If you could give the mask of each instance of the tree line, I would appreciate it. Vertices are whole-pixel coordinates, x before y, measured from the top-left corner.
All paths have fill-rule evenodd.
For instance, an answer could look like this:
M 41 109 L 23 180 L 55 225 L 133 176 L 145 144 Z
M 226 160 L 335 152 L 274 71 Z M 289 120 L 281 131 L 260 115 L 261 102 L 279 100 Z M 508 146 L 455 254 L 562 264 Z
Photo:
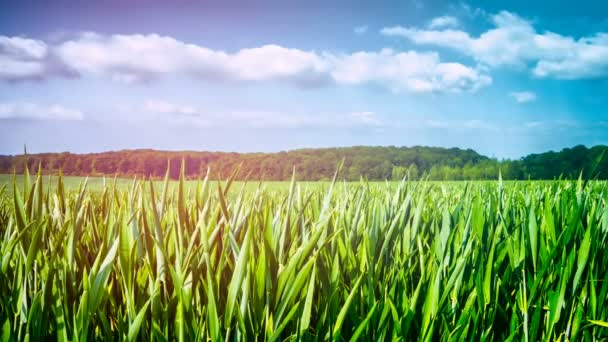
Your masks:
M 205 176 L 209 169 L 211 179 L 225 179 L 240 165 L 240 171 L 236 179 L 263 180 L 289 180 L 295 167 L 297 180 L 315 181 L 331 179 L 339 162 L 344 161 L 339 179 L 358 180 L 362 177 L 371 180 L 398 180 L 409 174 L 410 180 L 426 177 L 432 180 L 483 180 L 496 179 L 500 171 L 504 180 L 537 179 L 577 178 L 582 170 L 584 177 L 608 178 L 608 158 L 602 158 L 608 146 L 597 146 L 590 148 L 579 145 L 556 152 L 532 154 L 516 160 L 500 160 L 482 155 L 470 149 L 427 147 L 422 146 L 406 147 L 379 147 L 361 146 L 338 148 L 302 149 L 272 153 L 244 153 L 177 151 L 161 151 L 145 149 L 81 154 L 65 153 L 49 153 L 7 156 L 0 156 L 0 173 L 23 173 L 26 161 L 30 170 L 37 169 L 39 165 L 45 174 L 58 174 L 60 169 L 64 175 L 138 177 L 157 179 L 163 177 L 169 164 L 171 178 L 178 178 L 182 160 L 184 161 L 186 177 L 193 179 Z

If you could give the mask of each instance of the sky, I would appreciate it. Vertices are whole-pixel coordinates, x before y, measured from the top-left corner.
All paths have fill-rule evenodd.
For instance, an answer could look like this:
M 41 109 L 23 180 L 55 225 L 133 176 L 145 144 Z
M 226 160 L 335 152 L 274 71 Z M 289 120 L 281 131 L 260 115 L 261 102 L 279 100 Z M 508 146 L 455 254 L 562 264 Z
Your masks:
M 269 1 L 63 1 L 1 0 L 0 5 L 0 154 L 22 154 L 24 143 L 30 153 L 70 151 L 78 153 L 140 148 L 250 152 L 271 152 L 301 148 L 363 145 L 402 146 L 416 145 L 471 148 L 490 157 L 515 159 L 526 155 L 583 144 L 589 146 L 608 143 L 608 3 L 593 1 L 513 1 Z

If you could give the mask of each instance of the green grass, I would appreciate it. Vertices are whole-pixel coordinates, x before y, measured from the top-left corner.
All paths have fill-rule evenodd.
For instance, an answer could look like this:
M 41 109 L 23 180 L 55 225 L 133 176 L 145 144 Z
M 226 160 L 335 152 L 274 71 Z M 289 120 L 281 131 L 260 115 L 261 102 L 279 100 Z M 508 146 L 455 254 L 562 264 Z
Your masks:
M 509 340 L 514 341 L 599 340 L 608 338 L 608 267 L 608 183 L 576 181 L 546 182 L 454 182 L 326 183 L 316 184 L 282 183 L 192 182 L 154 182 L 119 180 L 115 186 L 92 178 L 84 188 L 80 179 L 38 178 L 5 179 L 7 186 L 0 195 L 0 321 L 3 339 L 114 340 L 325 340 L 342 341 L 395 340 L 452 341 Z

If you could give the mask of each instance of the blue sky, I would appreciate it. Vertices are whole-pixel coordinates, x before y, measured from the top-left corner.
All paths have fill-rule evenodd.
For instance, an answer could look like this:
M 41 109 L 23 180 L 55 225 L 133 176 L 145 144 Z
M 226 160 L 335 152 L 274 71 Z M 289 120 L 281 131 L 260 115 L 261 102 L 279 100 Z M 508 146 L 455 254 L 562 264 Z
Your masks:
M 161 1 L 95 1 L 1 1 L 0 7 L 0 154 L 19 154 L 26 143 L 30 152 L 93 152 L 131 148 L 150 148 L 176 150 L 273 151 L 299 148 L 361 145 L 432 146 L 471 148 L 496 158 L 518 158 L 527 154 L 577 145 L 608 144 L 608 6 L 599 1 L 564 1 L 558 6 L 552 1 L 367 1 L 245 2 Z

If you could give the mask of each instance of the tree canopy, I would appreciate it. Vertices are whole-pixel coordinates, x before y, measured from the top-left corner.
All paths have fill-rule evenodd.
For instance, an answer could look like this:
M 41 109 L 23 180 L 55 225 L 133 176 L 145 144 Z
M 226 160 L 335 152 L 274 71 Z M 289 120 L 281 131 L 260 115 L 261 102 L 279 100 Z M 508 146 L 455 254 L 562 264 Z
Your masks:
M 357 180 L 361 177 L 371 180 L 396 180 L 408 175 L 413 180 L 427 175 L 432 180 L 471 180 L 496 179 L 500 171 L 504 179 L 535 179 L 576 178 L 582 170 L 585 177 L 608 178 L 608 158 L 601 158 L 608 147 L 604 146 L 587 147 L 580 145 L 557 152 L 549 152 L 529 155 L 517 160 L 498 160 L 484 156 L 470 149 L 427 147 L 420 146 L 408 147 L 379 147 L 361 146 L 338 148 L 302 149 L 272 153 L 244 153 L 177 151 L 162 151 L 145 149 L 83 154 L 63 153 L 50 153 L 8 156 L 0 156 L 0 173 L 23 172 L 26 159 L 31 171 L 41 165 L 44 174 L 57 174 L 61 169 L 64 175 L 79 175 L 162 178 L 169 162 L 171 177 L 177 179 L 182 159 L 185 164 L 185 175 L 189 178 L 203 177 L 209 168 L 213 179 L 227 178 L 237 166 L 242 166 L 237 179 L 264 180 L 289 180 L 295 167 L 297 180 L 330 180 L 337 166 L 343 160 L 345 161 L 339 178 L 347 180 Z

